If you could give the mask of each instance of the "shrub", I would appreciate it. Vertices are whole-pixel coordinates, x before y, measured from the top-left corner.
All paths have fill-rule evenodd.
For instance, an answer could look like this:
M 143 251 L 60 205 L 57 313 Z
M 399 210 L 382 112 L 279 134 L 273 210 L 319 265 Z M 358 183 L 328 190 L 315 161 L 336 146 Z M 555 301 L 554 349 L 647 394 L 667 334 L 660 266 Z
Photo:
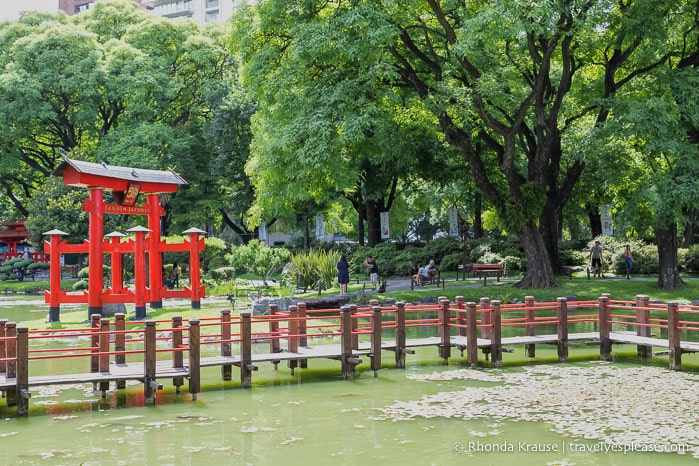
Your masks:
M 682 268 L 686 271 L 690 273 L 699 273 L 699 245 L 695 244 L 685 251 L 682 256 L 681 263 Z
M 235 269 L 232 267 L 220 267 L 213 270 L 210 273 L 212 279 L 218 282 L 223 282 L 230 281 L 234 280 L 235 276 Z
M 287 250 L 283 248 L 274 248 L 263 245 L 260 241 L 255 239 L 250 241 L 247 245 L 233 246 L 231 252 L 225 256 L 229 266 L 234 268 L 239 274 L 247 272 L 261 277 L 266 282 L 270 275 L 280 272 L 284 264 L 289 261 L 291 257 L 291 253 Z
M 301 252 L 295 255 L 291 258 L 292 270 L 291 274 L 292 280 L 296 287 L 305 290 L 310 289 L 326 289 L 334 286 L 337 280 L 337 263 L 340 258 L 340 254 L 334 251 L 327 252 L 319 249 L 306 252 Z

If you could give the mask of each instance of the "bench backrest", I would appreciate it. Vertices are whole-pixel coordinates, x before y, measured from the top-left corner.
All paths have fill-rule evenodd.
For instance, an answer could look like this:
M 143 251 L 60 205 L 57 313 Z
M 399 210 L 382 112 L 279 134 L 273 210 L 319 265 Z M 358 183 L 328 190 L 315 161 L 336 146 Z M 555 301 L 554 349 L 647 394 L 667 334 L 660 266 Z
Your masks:
M 473 264 L 473 269 L 476 270 L 497 270 L 502 269 L 502 264 Z

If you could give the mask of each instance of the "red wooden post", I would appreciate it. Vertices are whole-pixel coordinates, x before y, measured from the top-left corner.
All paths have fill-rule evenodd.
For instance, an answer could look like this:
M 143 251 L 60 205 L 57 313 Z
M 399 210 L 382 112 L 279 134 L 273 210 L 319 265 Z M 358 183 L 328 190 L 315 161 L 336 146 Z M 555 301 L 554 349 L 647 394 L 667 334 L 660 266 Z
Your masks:
M 343 377 L 346 379 L 352 378 L 354 375 L 356 365 L 360 363 L 359 359 L 353 355 L 352 338 L 352 316 L 349 306 L 343 306 L 340 311 L 341 313 L 341 358 Z
M 637 336 L 651 337 L 650 316 L 649 303 L 650 297 L 646 295 L 636 295 L 636 302 L 637 326 Z M 637 345 L 637 353 L 639 357 L 646 358 L 652 358 L 652 346 L 648 345 Z
M 110 252 L 111 264 L 111 290 L 113 294 L 121 294 L 124 292 L 123 283 L 123 270 L 122 253 L 118 251 L 113 250 Z M 119 245 L 121 241 L 121 238 L 126 236 L 125 234 L 115 231 L 105 235 L 112 245 Z
M 109 318 L 101 318 L 99 322 L 100 327 L 99 340 L 99 372 L 104 373 L 110 372 L 109 350 L 110 346 L 110 323 Z M 103 398 L 106 397 L 106 393 L 109 389 L 109 381 L 100 381 L 99 389 L 102 393 Z
M 600 347 L 600 360 L 607 361 L 611 360 L 611 343 L 610 336 L 611 328 L 609 304 L 609 297 L 604 295 L 599 298 L 598 310 L 599 308 L 599 319 Z
M 122 365 L 126 363 L 126 354 L 124 353 L 126 349 L 125 326 L 125 313 L 117 313 L 115 316 L 115 342 L 114 349 L 116 354 L 115 357 L 115 363 L 118 365 Z M 116 382 L 116 389 L 124 389 L 126 386 L 126 381 L 121 380 Z
M 278 305 L 274 304 L 269 304 L 270 318 L 269 322 L 270 338 L 270 353 L 280 353 L 281 351 L 280 341 L 279 322 L 279 310 Z M 277 370 L 279 362 L 278 360 L 272 361 L 274 366 L 274 370 Z
M 307 323 L 306 319 L 307 313 L 307 308 L 306 303 L 300 301 L 297 305 L 298 309 L 299 325 L 299 346 L 304 347 L 308 347 L 307 327 Z M 308 359 L 303 359 L 299 361 L 299 368 L 307 368 Z
M 535 302 L 533 296 L 526 296 L 525 299 L 525 332 L 526 336 L 535 336 L 536 332 L 534 324 L 535 320 L 535 311 L 534 306 Z M 525 350 L 528 357 L 535 357 L 535 344 L 525 344 Z
M 17 373 L 17 323 L 10 321 L 5 324 L 6 344 L 6 357 L 8 360 L 6 366 L 6 379 L 16 379 Z M 7 406 L 16 406 L 17 402 L 17 392 L 16 388 L 6 390 L 5 397 Z
M 231 338 L 232 340 L 231 321 L 231 310 L 225 309 L 221 311 L 221 356 L 226 357 L 232 357 L 232 345 Z M 221 368 L 222 378 L 224 381 L 228 381 L 232 379 L 232 364 L 224 364 Z
M 135 320 L 144 320 L 146 317 L 146 302 L 147 298 L 146 277 L 146 264 L 145 259 L 146 239 L 145 235 L 151 230 L 141 226 L 137 226 L 126 231 L 135 234 L 134 253 L 134 263 L 135 309 Z
M 195 228 L 190 228 L 182 233 L 189 235 L 189 252 L 190 256 L 189 267 L 189 276 L 191 291 L 191 307 L 194 309 L 200 309 L 202 296 L 200 273 L 200 261 L 199 252 L 204 250 L 204 238 L 200 238 L 200 235 L 206 233 L 205 231 Z
M 104 233 L 103 229 L 104 221 L 103 222 L 104 214 L 103 189 L 99 188 L 91 188 L 89 191 L 89 197 L 83 209 L 89 212 L 89 242 L 88 249 L 89 253 L 88 264 L 89 271 L 88 280 L 88 315 L 97 314 L 102 314 L 103 272 L 102 241 Z
M 240 314 L 241 318 L 241 339 L 242 337 L 240 365 L 241 375 L 241 386 L 244 388 L 251 388 L 251 377 L 252 371 L 257 369 L 252 363 L 252 347 L 251 324 L 251 312 L 243 312 Z
M 444 359 L 444 363 L 448 365 L 448 360 L 451 354 L 450 325 L 449 327 L 450 319 L 450 314 L 449 299 L 441 299 L 439 302 L 438 318 L 439 322 L 438 330 L 440 339 L 439 352 L 440 357 Z
M 354 304 L 349 305 L 350 313 L 352 317 L 352 350 L 358 350 L 359 348 L 358 320 L 356 316 L 358 310 L 358 306 Z M 369 305 L 374 306 L 378 305 L 378 300 L 369 300 Z
M 184 356 L 182 351 L 183 345 L 182 316 L 173 316 L 171 320 L 172 330 L 172 334 L 171 345 L 173 350 L 172 357 L 172 368 L 184 368 Z M 184 377 L 173 377 L 173 384 L 176 389 L 176 393 L 180 393 L 180 388 L 184 383 Z
M 50 256 L 49 262 L 50 266 L 50 291 L 48 292 L 49 314 L 49 322 L 56 322 L 60 321 L 61 270 L 60 257 L 60 253 L 59 249 L 61 240 L 60 237 L 68 234 L 60 230 L 55 229 L 43 234 L 50 236 L 50 242 L 44 241 L 44 249 Z
M 502 364 L 502 343 L 501 338 L 502 338 L 501 315 L 501 304 L 499 300 L 495 300 L 491 302 L 492 310 L 492 326 L 493 324 L 491 339 L 491 360 L 494 367 L 500 367 Z
M 5 331 L 5 327 L 9 319 L 0 319 L 0 373 L 5 373 L 7 369 L 6 370 L 7 365 L 5 361 L 3 360 L 6 356 L 6 343 L 5 339 L 4 339 L 6 335 Z
M 201 371 L 200 334 L 200 320 L 195 318 L 188 321 L 189 325 L 189 390 L 193 400 L 196 400 L 198 394 L 201 390 Z
M 299 334 L 298 307 L 292 304 L 289 308 L 288 335 L 288 351 L 291 353 L 298 353 L 299 341 Z M 288 366 L 291 370 L 292 375 L 294 374 L 294 370 L 298 365 L 298 360 L 288 359 Z
M 670 352 L 669 365 L 670 369 L 675 370 L 681 370 L 681 358 L 682 354 L 679 325 L 679 305 L 677 301 L 668 302 L 667 309 L 668 333 L 668 343 Z
M 91 361 L 90 372 L 95 373 L 99 371 L 99 358 L 98 354 L 99 348 L 100 323 L 101 315 L 99 314 L 91 314 L 91 345 L 93 356 L 91 356 L 90 361 Z
M 492 315 L 490 311 L 490 299 L 486 297 L 482 297 L 480 300 L 481 317 L 482 323 L 481 334 L 482 338 L 489 339 L 491 338 L 492 330 L 491 323 L 492 325 Z
M 559 297 L 557 300 L 557 345 L 559 362 L 568 362 L 568 316 L 567 299 L 563 297 Z
M 156 365 L 157 361 L 156 346 L 156 322 L 151 320 L 145 321 L 144 338 L 144 398 L 146 404 L 154 404 L 156 395 Z
M 405 302 L 397 302 L 395 305 L 396 312 L 395 313 L 396 328 L 395 335 L 395 359 L 396 367 L 401 368 L 405 368 L 406 341 L 405 326 Z
M 159 201 L 160 193 L 149 193 L 146 197 L 146 204 L 148 208 L 148 228 L 151 232 L 148 238 L 148 256 L 149 268 L 150 304 L 151 308 L 162 308 L 162 286 L 163 281 L 162 272 L 162 256 L 159 248 L 161 237 L 161 215 L 164 213 Z
M 16 368 L 16 401 L 17 405 L 16 412 L 19 417 L 28 414 L 29 400 L 30 396 L 28 383 L 29 373 L 29 362 L 28 353 L 29 349 L 28 342 L 28 327 L 21 326 L 16 328 L 17 333 L 16 348 L 17 359 Z
M 465 301 L 463 296 L 455 296 L 455 306 L 457 309 L 457 327 L 458 335 L 465 337 L 466 335 L 466 326 L 467 322 L 465 308 Z
M 477 337 L 478 333 L 477 324 L 477 306 L 475 302 L 470 302 L 466 304 L 467 312 L 467 362 L 473 366 L 478 363 L 478 346 Z
M 374 376 L 377 376 L 381 366 L 381 360 L 382 342 L 381 338 L 382 330 L 382 314 L 380 306 L 373 306 L 371 344 L 371 368 L 374 372 Z

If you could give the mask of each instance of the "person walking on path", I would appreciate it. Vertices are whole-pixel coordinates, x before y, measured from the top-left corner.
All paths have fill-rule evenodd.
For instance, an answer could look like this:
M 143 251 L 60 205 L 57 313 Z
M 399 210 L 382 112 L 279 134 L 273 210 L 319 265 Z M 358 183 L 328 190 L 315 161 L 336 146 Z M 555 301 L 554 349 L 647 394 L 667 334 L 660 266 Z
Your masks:
M 602 263 L 603 257 L 602 252 L 602 248 L 599 241 L 597 240 L 592 248 L 591 247 L 590 256 L 591 266 L 593 270 L 593 276 L 597 275 L 598 277 L 605 278 L 602 272 Z
M 346 259 L 346 255 L 342 255 L 337 265 L 338 276 L 338 280 L 340 287 L 340 294 L 347 294 L 347 286 L 349 282 L 349 264 Z
M 379 269 L 377 264 L 375 260 L 370 256 L 365 260 L 364 265 L 369 268 L 370 275 L 370 279 L 372 284 L 372 289 L 376 291 L 379 277 Z
M 630 278 L 630 273 L 632 272 L 633 264 L 632 254 L 631 252 L 630 245 L 627 244 L 625 247 L 625 251 L 624 255 L 626 266 L 626 277 L 628 281 Z
M 172 280 L 171 285 L 172 283 L 172 288 L 178 288 L 179 286 L 179 268 L 177 262 L 173 263 L 172 272 Z

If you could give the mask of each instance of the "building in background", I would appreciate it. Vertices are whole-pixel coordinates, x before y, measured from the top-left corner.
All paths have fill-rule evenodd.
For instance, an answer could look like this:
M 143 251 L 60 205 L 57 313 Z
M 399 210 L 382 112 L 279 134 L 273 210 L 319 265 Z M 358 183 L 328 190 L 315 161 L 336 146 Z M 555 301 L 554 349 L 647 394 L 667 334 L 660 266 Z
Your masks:
M 141 0 L 142 5 L 156 15 L 168 18 L 188 18 L 200 24 L 212 22 L 226 22 L 241 4 L 242 0 Z
M 134 0 L 152 13 L 162 17 L 173 19 L 180 18 L 185 18 L 201 24 L 212 22 L 226 22 L 240 5 L 243 0 Z M 59 9 L 70 15 L 74 15 L 92 8 L 96 0 L 59 0 Z
M 94 4 L 96 0 L 59 0 L 58 4 L 59 10 L 60 10 L 71 16 L 87 10 L 91 8 Z M 140 4 L 142 0 L 132 0 Z

